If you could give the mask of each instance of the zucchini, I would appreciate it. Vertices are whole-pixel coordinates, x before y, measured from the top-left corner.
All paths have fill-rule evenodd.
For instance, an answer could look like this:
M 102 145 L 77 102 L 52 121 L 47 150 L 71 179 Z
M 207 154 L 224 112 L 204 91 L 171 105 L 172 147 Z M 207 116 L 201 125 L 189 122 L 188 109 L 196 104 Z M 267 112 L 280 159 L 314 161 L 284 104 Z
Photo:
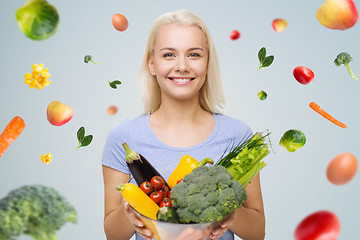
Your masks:
M 139 213 L 149 218 L 156 220 L 157 218 L 156 216 L 159 209 L 159 206 L 146 194 L 138 187 L 134 184 L 130 183 L 126 183 L 124 184 L 120 184 L 117 188 L 117 190 L 121 191 L 123 197 L 130 205 L 133 208 Z

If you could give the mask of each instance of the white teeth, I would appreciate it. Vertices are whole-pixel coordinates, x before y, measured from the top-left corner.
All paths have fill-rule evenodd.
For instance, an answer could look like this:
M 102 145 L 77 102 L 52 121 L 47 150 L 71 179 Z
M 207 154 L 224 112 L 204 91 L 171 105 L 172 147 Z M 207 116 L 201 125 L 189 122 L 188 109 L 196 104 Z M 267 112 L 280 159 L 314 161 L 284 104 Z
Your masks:
M 191 79 L 187 78 L 173 78 L 175 79 L 171 79 L 176 82 L 181 83 L 189 82 Z

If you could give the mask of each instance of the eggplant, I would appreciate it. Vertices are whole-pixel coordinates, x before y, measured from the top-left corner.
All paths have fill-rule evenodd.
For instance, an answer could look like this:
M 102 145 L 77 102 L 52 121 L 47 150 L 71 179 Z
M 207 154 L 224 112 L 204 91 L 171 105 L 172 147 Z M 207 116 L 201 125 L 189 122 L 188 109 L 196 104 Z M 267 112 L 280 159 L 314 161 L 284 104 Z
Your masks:
M 125 159 L 127 163 L 127 165 L 138 186 L 140 187 L 141 183 L 145 181 L 149 181 L 149 183 L 154 176 L 159 176 L 163 178 L 166 186 L 169 187 L 166 181 L 161 175 L 150 163 L 145 157 L 140 154 L 136 152 L 131 150 L 125 142 L 123 142 L 123 146 L 126 154 Z

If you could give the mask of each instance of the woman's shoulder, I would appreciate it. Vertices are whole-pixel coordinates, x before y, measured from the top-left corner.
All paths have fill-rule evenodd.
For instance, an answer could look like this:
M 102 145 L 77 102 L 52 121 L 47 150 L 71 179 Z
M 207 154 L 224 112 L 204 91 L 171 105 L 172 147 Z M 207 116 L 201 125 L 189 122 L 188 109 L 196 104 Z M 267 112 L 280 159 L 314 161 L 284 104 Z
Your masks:
M 144 127 L 145 120 L 147 115 L 145 114 L 141 114 L 143 115 L 134 116 L 136 117 L 127 118 L 123 120 L 119 123 L 110 129 L 109 135 L 127 134 L 127 133 L 130 129 L 134 129 L 134 130 Z
M 242 120 L 241 120 L 237 118 L 222 114 L 218 113 L 215 114 L 215 115 L 218 119 L 220 123 L 222 128 L 225 130 L 230 130 L 234 131 L 238 130 L 243 132 L 247 132 L 252 131 L 249 125 Z

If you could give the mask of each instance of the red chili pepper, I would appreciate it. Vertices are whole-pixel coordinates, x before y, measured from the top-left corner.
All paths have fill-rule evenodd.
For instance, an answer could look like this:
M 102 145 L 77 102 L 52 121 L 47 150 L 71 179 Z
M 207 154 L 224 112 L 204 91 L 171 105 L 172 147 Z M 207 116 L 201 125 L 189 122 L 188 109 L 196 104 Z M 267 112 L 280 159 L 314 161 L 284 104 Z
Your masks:
M 297 81 L 301 84 L 305 85 L 310 83 L 314 78 L 314 74 L 312 70 L 306 67 L 302 66 L 297 66 L 299 67 L 294 68 L 293 73 L 293 75 Z

